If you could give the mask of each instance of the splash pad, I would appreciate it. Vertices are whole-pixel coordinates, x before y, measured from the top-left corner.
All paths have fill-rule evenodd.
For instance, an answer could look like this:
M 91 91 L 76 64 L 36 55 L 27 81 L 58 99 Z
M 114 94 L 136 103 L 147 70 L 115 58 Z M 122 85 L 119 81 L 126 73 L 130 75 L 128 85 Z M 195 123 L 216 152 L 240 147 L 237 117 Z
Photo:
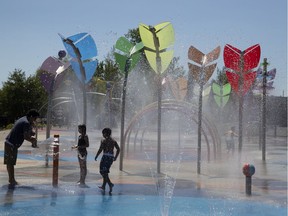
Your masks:
M 242 172 L 242 163 L 238 165 L 239 170 L 230 170 L 229 166 L 236 161 L 230 159 L 221 162 L 203 163 L 202 175 L 196 175 L 196 150 L 192 158 L 184 145 L 179 151 L 175 151 L 175 142 L 164 139 L 163 152 L 162 174 L 157 174 L 155 166 L 155 153 L 149 149 L 154 145 L 152 141 L 143 140 L 142 151 L 139 145 L 129 149 L 130 153 L 125 156 L 125 166 L 123 171 L 119 171 L 118 162 L 113 165 L 111 177 L 116 185 L 112 195 L 102 194 L 97 187 L 102 179 L 98 173 L 98 164 L 92 160 L 98 146 L 93 144 L 89 150 L 88 159 L 88 168 L 87 185 L 91 188 L 79 188 L 76 184 L 79 173 L 79 167 L 75 153 L 68 148 L 73 144 L 73 130 L 59 138 L 64 144 L 60 147 L 59 176 L 59 188 L 52 188 L 52 171 L 50 165 L 47 169 L 44 165 L 44 155 L 32 153 L 23 155 L 26 149 L 19 155 L 19 163 L 16 174 L 21 185 L 11 191 L 4 185 L 0 190 L 2 197 L 0 215 L 89 215 L 93 214 L 112 215 L 192 215 L 236 215 L 287 215 L 287 210 L 285 204 L 285 195 L 287 188 L 278 166 L 280 162 L 279 150 L 273 150 L 277 158 L 269 158 L 272 163 L 265 168 L 272 171 L 275 178 L 275 186 L 269 184 L 273 182 L 261 175 L 260 160 L 260 153 L 258 163 L 253 163 L 258 167 L 255 180 L 253 184 L 252 196 L 248 197 L 245 194 L 245 179 Z M 99 143 L 98 131 L 90 131 L 91 143 Z M 246 155 L 247 158 L 256 157 L 252 147 Z M 284 146 L 284 138 L 278 146 Z M 2 178 L 6 178 L 5 171 Z M 259 146 L 255 145 L 255 150 Z M 261 183 L 261 179 L 266 182 Z

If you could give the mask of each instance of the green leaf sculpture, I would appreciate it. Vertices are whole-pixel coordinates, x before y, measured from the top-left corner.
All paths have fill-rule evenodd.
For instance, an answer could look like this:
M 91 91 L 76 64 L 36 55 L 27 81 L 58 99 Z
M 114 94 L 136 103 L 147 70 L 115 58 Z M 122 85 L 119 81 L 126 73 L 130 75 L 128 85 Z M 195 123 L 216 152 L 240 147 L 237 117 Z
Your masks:
M 143 48 L 143 44 L 142 42 L 135 44 L 137 45 L 132 44 L 129 40 L 124 37 L 120 37 L 117 41 L 115 46 L 115 50 L 114 53 L 115 59 L 118 64 L 121 71 L 121 72 L 125 73 L 125 68 L 127 68 L 129 73 L 132 70 L 138 62 L 140 58 L 140 52 L 137 52 Z M 127 64 L 127 60 L 131 60 L 130 64 L 128 68 L 127 67 L 126 62 Z
M 228 83 L 222 86 L 214 82 L 212 85 L 212 87 L 214 98 L 217 104 L 220 108 L 223 108 L 227 103 L 229 99 L 231 91 L 231 87 L 230 83 Z
M 145 47 L 144 51 L 146 55 L 148 61 L 153 70 L 157 73 L 162 74 L 168 67 L 173 57 L 174 51 L 172 50 L 166 50 L 174 44 L 175 39 L 173 25 L 169 22 L 163 22 L 153 27 L 143 24 L 139 24 L 139 30 L 142 41 Z

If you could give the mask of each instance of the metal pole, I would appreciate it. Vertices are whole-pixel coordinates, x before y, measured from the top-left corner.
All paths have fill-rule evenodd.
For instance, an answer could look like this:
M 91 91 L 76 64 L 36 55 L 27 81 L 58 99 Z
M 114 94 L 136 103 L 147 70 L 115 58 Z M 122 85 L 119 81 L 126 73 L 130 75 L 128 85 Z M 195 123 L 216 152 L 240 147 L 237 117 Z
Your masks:
M 259 126 L 258 124 L 259 128 L 259 132 L 258 130 L 259 136 L 258 134 L 259 138 L 259 150 L 263 149 L 262 148 L 262 124 L 263 126 L 262 119 L 262 111 L 263 113 L 261 103 L 262 102 L 262 98 L 260 98 L 259 101 L 259 111 L 260 109 L 259 113 L 259 117 L 258 115 L 259 121 Z
M 242 123 L 243 119 L 243 96 L 241 95 L 239 99 L 239 138 L 238 136 L 239 145 L 238 149 L 240 153 L 242 150 L 242 144 L 243 138 L 242 140 L 243 134 L 243 121 Z
M 126 96 L 126 91 L 128 75 L 131 60 L 129 57 L 126 61 L 125 68 L 125 73 L 123 85 L 122 102 L 121 119 L 120 144 L 121 151 L 120 152 L 120 169 L 122 172 L 123 166 L 124 148 L 125 148 L 124 141 L 124 134 L 125 118 L 125 114 Z
M 181 117 L 182 117 L 178 112 L 178 145 L 180 148 L 181 144 Z
M 238 149 L 240 153 L 242 150 L 243 126 L 243 104 L 244 96 L 243 89 L 244 81 L 243 77 L 244 71 L 244 52 L 245 51 L 241 52 L 240 65 L 239 82 L 239 88 L 240 86 L 239 94 L 240 92 L 239 101 L 239 133 L 238 140 L 239 144 Z
M 83 91 L 83 124 L 87 125 L 85 124 L 87 124 L 87 98 L 86 93 L 85 82 L 83 82 L 83 87 L 82 85 Z
M 158 137 L 157 154 L 157 173 L 160 173 L 161 171 L 161 139 L 161 110 L 162 102 L 161 104 L 162 96 L 162 91 L 161 78 L 161 74 L 158 74 Z
M 158 139 L 157 146 L 157 173 L 160 173 L 161 161 L 161 118 L 162 94 L 162 84 L 161 80 L 162 76 L 161 75 L 162 67 L 160 53 L 159 48 L 160 46 L 159 39 L 156 34 L 156 30 L 153 26 L 149 29 L 153 35 L 153 38 L 156 51 L 156 61 L 158 80 L 157 84 L 158 84 L 158 124 L 157 141 Z
M 197 173 L 200 174 L 201 172 L 201 138 L 202 132 L 201 134 L 202 126 L 202 100 L 203 84 L 201 79 L 200 84 L 199 100 L 198 113 L 198 140 L 197 157 Z
M 246 193 L 247 195 L 251 195 L 252 181 L 252 177 L 250 176 L 246 176 Z
M 266 88 L 267 78 L 266 80 L 267 72 L 267 64 L 268 66 L 267 58 L 264 58 L 263 69 L 263 100 L 262 117 L 262 160 L 265 161 L 266 159 Z
M 107 121 L 107 127 L 111 128 L 112 127 L 111 118 L 111 87 L 110 82 L 107 82 L 106 85 L 106 107 L 107 105 L 106 109 L 107 107 L 106 112 L 106 116 L 108 119 L 108 121 L 105 117 L 106 120 L 104 121 Z

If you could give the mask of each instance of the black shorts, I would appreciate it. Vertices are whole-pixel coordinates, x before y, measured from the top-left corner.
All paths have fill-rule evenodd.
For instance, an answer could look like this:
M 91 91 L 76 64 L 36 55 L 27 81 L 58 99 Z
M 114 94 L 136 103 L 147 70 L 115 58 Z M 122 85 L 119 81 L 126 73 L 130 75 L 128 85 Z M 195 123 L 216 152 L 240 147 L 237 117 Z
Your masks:
M 13 146 L 6 143 L 5 142 L 4 153 L 4 164 L 12 165 L 16 165 L 18 150 L 18 148 L 17 147 L 13 147 Z
M 103 155 L 100 163 L 100 174 L 106 174 L 110 173 L 110 168 L 113 162 L 114 157 Z

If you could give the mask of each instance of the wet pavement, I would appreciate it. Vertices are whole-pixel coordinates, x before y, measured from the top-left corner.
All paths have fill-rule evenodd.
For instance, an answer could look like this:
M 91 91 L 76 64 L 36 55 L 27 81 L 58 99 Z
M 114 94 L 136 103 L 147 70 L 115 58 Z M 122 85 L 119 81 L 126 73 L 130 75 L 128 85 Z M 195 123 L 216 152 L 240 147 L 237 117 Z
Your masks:
M 241 154 L 236 153 L 232 154 L 226 152 L 224 142 L 222 144 L 221 157 L 208 161 L 205 155 L 205 148 L 203 148 L 203 157 L 201 163 L 201 174 L 197 174 L 197 136 L 192 136 L 177 144 L 169 139 L 165 140 L 165 134 L 163 134 L 163 142 L 162 153 L 161 174 L 156 173 L 156 162 L 155 143 L 150 139 L 141 144 L 130 141 L 129 148 L 126 146 L 123 164 L 123 170 L 119 171 L 119 159 L 112 165 L 110 177 L 115 185 L 112 195 L 115 203 L 116 197 L 133 196 L 138 196 L 138 200 L 147 197 L 158 197 L 170 193 L 176 199 L 180 197 L 205 199 L 218 198 L 230 201 L 260 203 L 281 208 L 281 214 L 287 215 L 287 136 L 279 137 L 267 136 L 266 143 L 266 160 L 262 161 L 262 152 L 259 148 L 258 137 L 253 137 L 248 141 L 245 137 Z M 48 167 L 45 160 L 46 150 L 44 145 L 46 130 L 38 130 L 38 137 L 39 149 L 32 149 L 29 142 L 25 142 L 19 150 L 17 164 L 15 168 L 16 180 L 21 184 L 13 190 L 8 190 L 8 178 L 5 165 L 0 166 L 0 206 L 0 215 L 11 215 L 3 210 L 7 206 L 22 202 L 40 200 L 49 199 L 50 204 L 56 203 L 60 196 L 78 198 L 85 196 L 105 196 L 106 202 L 111 199 L 108 193 L 103 194 L 98 188 L 102 180 L 98 172 L 100 159 L 96 162 L 94 158 L 99 146 L 101 135 L 99 130 L 88 131 L 90 146 L 88 150 L 88 171 L 86 183 L 90 188 L 80 188 L 76 183 L 79 179 L 79 165 L 77 159 L 77 153 L 70 149 L 75 140 L 75 132 L 59 128 L 52 130 L 50 134 L 60 134 L 60 156 L 58 175 L 58 187 L 52 187 L 53 160 L 50 155 Z M 247 195 L 245 191 L 245 177 L 241 169 L 246 162 L 255 166 L 256 171 L 252 178 L 252 195 Z M 0 140 L 2 148 L 0 156 L 3 162 L 4 139 L 9 131 L 0 131 Z M 119 131 L 113 131 L 113 135 L 119 143 Z M 90 215 L 86 211 L 85 215 Z

